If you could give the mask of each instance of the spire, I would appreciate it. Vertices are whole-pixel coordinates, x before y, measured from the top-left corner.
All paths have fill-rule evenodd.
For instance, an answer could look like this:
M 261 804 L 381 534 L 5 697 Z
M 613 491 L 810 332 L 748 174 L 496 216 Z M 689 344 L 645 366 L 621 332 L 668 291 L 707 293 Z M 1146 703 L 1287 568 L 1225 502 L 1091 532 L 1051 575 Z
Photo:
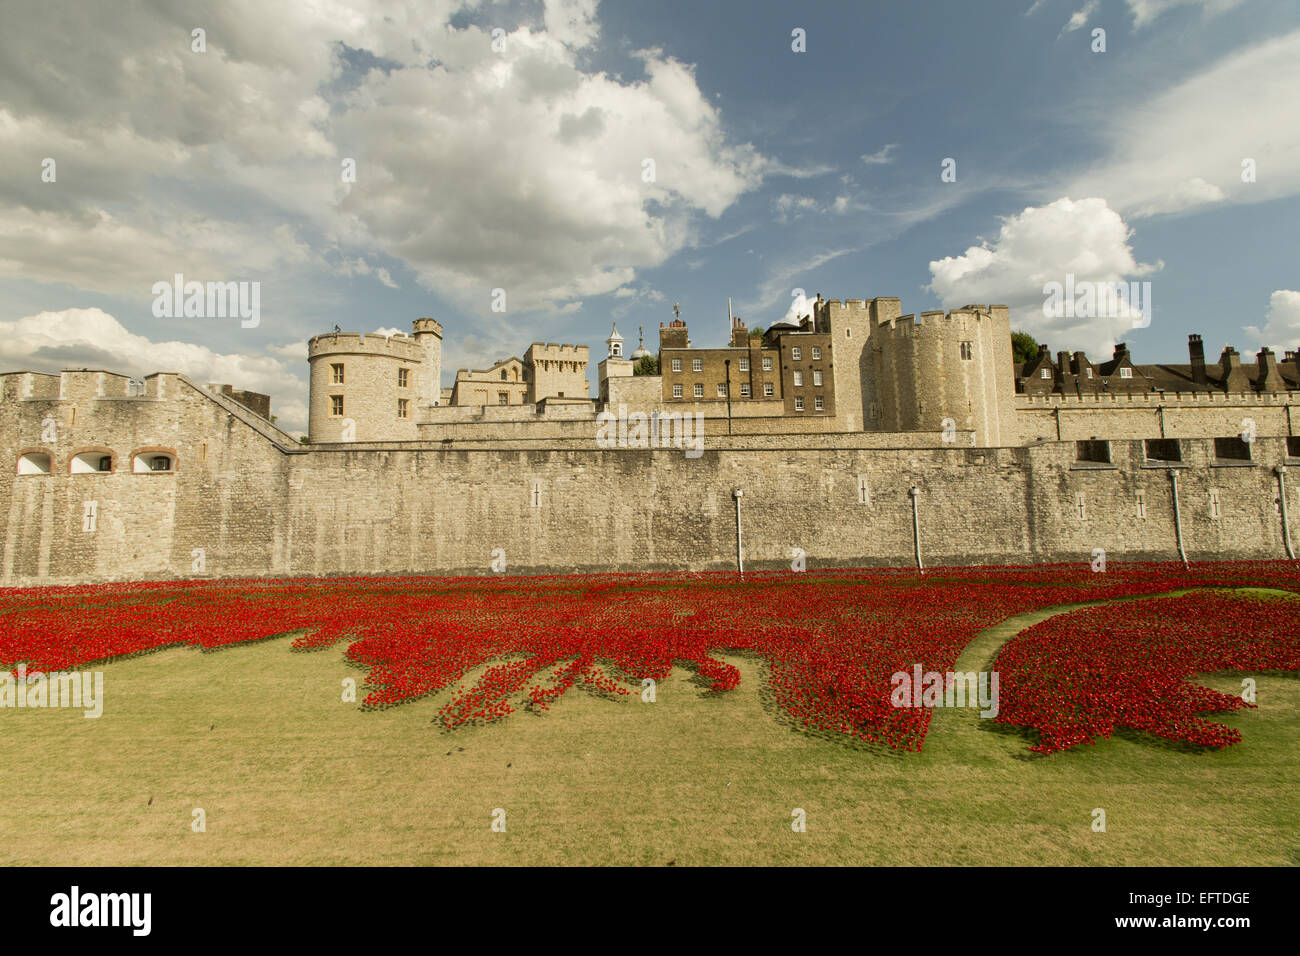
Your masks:
M 632 359 L 639 362 L 642 358 L 649 357 L 650 353 L 644 346 L 643 326 L 638 325 L 638 333 L 639 343 L 637 348 L 632 354 Z

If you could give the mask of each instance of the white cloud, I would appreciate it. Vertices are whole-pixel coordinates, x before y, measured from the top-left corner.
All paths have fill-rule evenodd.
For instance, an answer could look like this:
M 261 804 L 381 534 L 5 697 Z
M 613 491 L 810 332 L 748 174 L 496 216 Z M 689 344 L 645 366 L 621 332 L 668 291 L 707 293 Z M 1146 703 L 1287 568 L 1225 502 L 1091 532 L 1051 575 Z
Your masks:
M 1067 33 L 1076 31 L 1086 25 L 1088 21 L 1097 10 L 1099 6 L 1099 0 L 1088 0 L 1083 7 L 1073 13 L 1063 27 L 1060 34 L 1062 36 Z
M 306 363 L 308 354 L 308 341 L 304 341 L 278 346 L 266 346 L 266 352 L 297 363 Z
M 123 374 L 144 376 L 158 371 L 185 373 L 202 385 L 221 383 L 270 395 L 277 423 L 289 430 L 307 428 L 307 383 L 294 377 L 295 372 L 306 368 L 306 344 L 270 349 L 293 363 L 267 356 L 219 353 L 200 345 L 178 341 L 154 341 L 128 331 L 115 317 L 96 308 L 44 312 L 10 321 L 0 320 L 0 368 L 58 373 L 65 368 L 97 368 Z M 298 354 L 287 354 L 292 347 Z
M 548 0 L 536 9 L 546 29 L 515 25 L 497 53 L 488 26 L 450 26 L 453 13 L 479 5 L 455 0 L 340 0 L 284 5 L 235 0 L 213 7 L 198 0 L 177 0 L 166 5 L 80 6 L 61 0 L 13 0 L 0 35 L 0 168 L 37 170 L 45 154 L 60 160 L 57 184 L 14 175 L 0 182 L 0 274 L 60 283 L 104 293 L 141 296 L 156 279 L 179 272 L 204 278 L 259 278 L 295 265 L 333 272 L 326 261 L 369 264 L 368 276 L 395 287 L 390 271 L 373 265 L 377 255 L 401 261 L 426 286 L 482 314 L 492 288 L 507 288 L 513 312 L 610 292 L 692 243 L 699 217 L 716 217 L 769 174 L 814 175 L 782 167 L 726 136 L 718 109 L 700 92 L 692 67 L 658 51 L 641 51 L 642 76 L 626 81 L 578 63 L 599 36 L 596 0 Z M 198 23 L 207 29 L 208 52 L 191 52 L 190 31 Z M 356 160 L 356 182 L 343 182 L 340 163 Z M 656 162 L 653 182 L 642 179 L 645 159 Z M 50 83 L 49 63 L 58 62 L 58 83 Z
M 826 263 L 858 251 L 856 247 L 825 250 L 794 262 L 785 263 L 771 268 L 755 296 L 737 305 L 736 311 L 749 315 L 763 311 L 775 305 L 785 310 L 782 318 L 775 321 L 791 318 L 798 308 L 800 297 L 796 293 L 800 290 L 797 277 L 809 275 Z M 751 327 L 762 322 L 761 318 L 747 322 Z
M 1300 194 L 1300 124 L 1295 121 L 1295 95 L 1300 86 L 1300 30 L 1232 53 L 1154 98 L 1097 116 L 1081 117 L 1090 137 L 1099 122 L 1110 156 L 1066 187 L 1066 194 L 1103 196 L 1115 210 L 1130 218 L 1185 212 L 1217 203 L 1248 203 Z M 1243 160 L 1254 159 L 1257 170 L 1256 182 L 1242 182 Z
M 593 42 L 600 31 L 595 19 L 599 0 L 545 0 L 544 20 L 547 33 L 561 42 L 574 47 L 584 47 Z
M 1029 207 L 1016 215 L 1004 218 L 997 238 L 969 248 L 961 255 L 930 262 L 932 280 L 929 287 L 948 308 L 974 303 L 1009 305 L 1014 328 L 1029 332 L 1055 348 L 1082 349 L 1097 355 L 1108 355 L 1115 342 L 1121 340 L 1134 321 L 1125 314 L 1087 318 L 1049 318 L 1043 314 L 1045 283 L 1066 281 L 1067 274 L 1073 274 L 1076 282 L 1120 282 L 1147 276 L 1163 266 L 1138 263 L 1129 245 L 1130 229 L 1104 199 L 1092 198 L 1074 201 L 1066 197 L 1042 207 Z M 1158 309 L 1158 289 L 1151 290 Z
M 810 196 L 796 196 L 789 194 L 781 194 L 772 201 L 772 207 L 778 222 L 787 223 L 806 215 L 818 212 L 821 208 L 818 202 Z
M 1206 16 L 1216 16 L 1240 4 L 1243 0 L 1125 0 L 1134 18 L 1134 28 L 1139 29 L 1149 24 L 1165 13 L 1177 7 L 1202 7 Z
M 893 161 L 893 154 L 900 144 L 896 143 L 891 143 L 886 145 L 874 153 L 868 154 L 863 154 L 860 158 L 865 165 L 879 165 L 888 164 Z
M 1300 291 L 1288 290 L 1277 290 L 1272 293 L 1263 328 L 1255 326 L 1245 326 L 1243 330 L 1262 345 L 1268 345 L 1278 352 L 1300 348 Z
M 352 276 L 351 275 L 373 276 L 384 285 L 393 289 L 400 288 L 391 277 L 388 269 L 384 267 L 373 267 L 362 256 L 355 259 L 344 259 L 339 268 L 340 274 Z

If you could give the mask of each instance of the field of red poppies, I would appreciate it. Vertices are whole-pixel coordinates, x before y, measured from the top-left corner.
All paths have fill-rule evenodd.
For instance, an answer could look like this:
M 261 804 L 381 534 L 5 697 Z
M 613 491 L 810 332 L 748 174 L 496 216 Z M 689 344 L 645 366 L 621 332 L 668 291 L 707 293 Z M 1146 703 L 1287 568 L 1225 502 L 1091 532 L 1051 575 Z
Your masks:
M 388 578 L 209 581 L 0 590 L 0 667 L 25 663 L 29 672 L 67 669 L 179 644 L 209 649 L 298 631 L 294 649 L 319 649 L 346 641 L 349 660 L 368 669 L 366 706 L 387 706 L 451 689 L 438 717 L 445 729 L 503 718 L 521 708 L 544 709 L 578 683 L 615 697 L 639 691 L 643 678 L 663 678 L 674 665 L 689 668 L 713 693 L 731 690 L 739 683 L 738 671 L 715 654 L 748 650 L 767 661 L 774 701 L 801 725 L 906 750 L 919 750 L 929 725 L 930 710 L 892 707 L 890 675 L 898 671 L 952 669 L 963 648 L 979 631 L 1014 614 L 1067 603 L 1155 594 L 1186 588 L 1263 586 L 1300 592 L 1300 572 L 1292 562 L 1112 566 L 1101 574 L 1085 565 L 930 570 L 864 570 L 791 574 L 628 575 L 518 578 Z M 1003 684 L 1003 718 L 1041 729 L 1048 751 L 1087 738 L 1107 720 L 1210 744 L 1228 743 L 1181 715 L 1225 702 L 1211 695 L 1182 689 L 1186 674 L 1222 667 L 1296 667 L 1296 640 L 1283 617 L 1268 628 L 1271 611 L 1258 610 L 1215 631 L 1198 631 L 1207 598 L 1162 601 L 1160 621 L 1185 624 L 1157 641 L 1143 635 L 1144 617 L 1098 618 L 1125 621 L 1093 656 L 1084 653 L 1091 630 L 1030 636 L 1005 664 L 1017 675 Z M 1106 694 L 1124 700 L 1121 709 L 1069 719 L 1104 684 Z M 1196 634 L 1234 635 L 1228 651 L 1210 643 L 1179 656 L 1170 651 L 1201 639 Z M 1106 684 L 1129 668 L 1152 677 Z M 1104 661 L 1105 673 L 1075 673 Z M 1050 691 L 1060 698 L 1046 705 L 1040 698 Z
M 1255 706 L 1244 699 L 1189 682 L 1197 673 L 1300 670 L 1300 638 L 1296 624 L 1297 605 L 1291 600 L 1271 600 L 1210 591 L 1077 610 L 1051 618 L 1022 632 L 1002 649 L 995 665 L 1001 679 L 1002 705 L 997 721 L 1033 728 L 1042 736 L 1034 751 L 1047 754 L 1108 737 L 1121 726 L 1206 747 L 1222 747 L 1241 741 L 1240 732 L 1196 715 Z

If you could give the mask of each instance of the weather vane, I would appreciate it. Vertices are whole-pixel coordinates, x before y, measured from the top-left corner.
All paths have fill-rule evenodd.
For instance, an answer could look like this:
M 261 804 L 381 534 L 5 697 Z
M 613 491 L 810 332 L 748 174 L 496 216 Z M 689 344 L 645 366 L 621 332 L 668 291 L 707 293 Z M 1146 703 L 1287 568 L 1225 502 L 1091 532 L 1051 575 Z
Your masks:
M 676 318 L 680 319 L 680 311 L 679 302 L 675 302 L 673 309 L 674 314 Z

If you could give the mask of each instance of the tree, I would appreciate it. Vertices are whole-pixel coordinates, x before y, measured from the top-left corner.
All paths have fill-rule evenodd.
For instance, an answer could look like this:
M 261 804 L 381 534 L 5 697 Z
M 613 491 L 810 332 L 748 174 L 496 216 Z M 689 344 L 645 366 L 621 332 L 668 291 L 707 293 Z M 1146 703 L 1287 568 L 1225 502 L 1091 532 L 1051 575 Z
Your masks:
M 648 355 L 642 357 L 633 367 L 633 376 L 643 376 L 647 375 L 651 376 L 660 374 L 660 368 L 658 356 Z
M 764 333 L 762 326 L 757 326 L 749 330 L 749 337 L 752 339 L 761 339 Z
M 1038 354 L 1039 344 L 1031 334 L 1021 331 L 1013 331 L 1011 335 L 1014 362 L 1020 364 L 1032 360 Z

